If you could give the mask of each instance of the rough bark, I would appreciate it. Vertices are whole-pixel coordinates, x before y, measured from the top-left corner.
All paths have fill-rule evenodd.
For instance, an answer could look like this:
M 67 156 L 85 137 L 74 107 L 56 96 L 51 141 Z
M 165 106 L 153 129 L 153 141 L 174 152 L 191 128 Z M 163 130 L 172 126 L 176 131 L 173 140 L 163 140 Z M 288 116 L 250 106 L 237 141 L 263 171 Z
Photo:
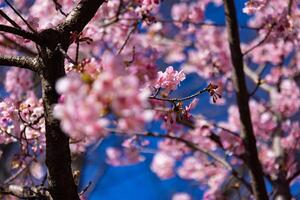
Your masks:
M 37 70 L 36 65 L 37 60 L 28 57 L 14 56 L 4 56 L 0 55 L 0 66 L 6 66 L 18 67 L 35 71 Z
M 53 117 L 53 106 L 58 102 L 59 96 L 55 90 L 55 85 L 57 80 L 65 75 L 64 66 L 64 60 L 65 58 L 62 52 L 66 52 L 71 42 L 70 37 L 71 32 L 81 32 L 84 27 L 92 18 L 104 0 L 82 0 L 70 13 L 64 22 L 53 29 L 48 29 L 41 32 L 39 36 L 44 44 L 39 51 L 40 71 L 39 71 L 42 83 L 43 97 L 43 101 L 45 113 L 46 131 L 46 163 L 48 170 L 48 177 L 51 195 L 54 200 L 74 200 L 79 199 L 77 191 L 77 187 L 74 181 L 71 166 L 71 158 L 69 144 L 69 139 L 63 132 L 60 127 L 59 121 Z
M 29 32 L 13 27 L 5 25 L 0 24 L 0 32 L 10 33 L 32 41 L 36 43 L 37 44 L 41 44 L 41 42 L 37 36 L 33 33 Z
M 69 14 L 64 21 L 55 28 L 45 30 L 40 33 L 31 33 L 18 29 L 18 28 L 0 25 L 0 31 L 14 34 L 33 41 L 38 45 L 39 52 L 37 58 L 9 56 L 0 56 L 0 65 L 13 66 L 29 69 L 38 73 L 41 79 L 42 87 L 42 94 L 44 110 L 46 134 L 46 163 L 48 170 L 48 175 L 49 189 L 51 196 L 54 200 L 79 200 L 77 189 L 73 176 L 71 166 L 71 158 L 69 144 L 69 139 L 61 130 L 59 121 L 53 117 L 53 106 L 58 102 L 59 96 L 54 88 L 57 80 L 65 75 L 64 64 L 65 56 L 63 52 L 66 52 L 71 43 L 70 32 L 75 32 L 80 33 L 96 13 L 99 8 L 105 0 L 81 0 L 78 4 Z
M 64 68 L 64 58 L 58 50 L 51 51 L 50 49 L 42 49 L 40 54 L 42 70 L 41 74 L 42 90 L 42 95 L 45 115 L 46 137 L 46 163 L 48 170 L 48 178 L 50 193 L 54 200 L 59 199 L 74 200 L 79 199 L 77 192 L 77 188 L 74 182 L 71 167 L 71 160 L 69 144 L 69 139 L 61 130 L 59 121 L 53 117 L 53 106 L 58 102 L 59 96 L 55 89 L 55 84 L 58 79 L 65 75 Z
M 256 139 L 254 135 L 251 119 L 250 111 L 249 106 L 249 95 L 246 86 L 245 76 L 243 62 L 243 56 L 241 51 L 240 44 L 238 25 L 235 6 L 233 0 L 224 0 L 225 11 L 229 42 L 229 45 L 231 53 L 231 59 L 233 66 L 233 77 L 236 93 L 237 101 L 240 117 L 241 131 L 241 135 L 245 148 L 245 162 L 249 169 L 252 182 L 252 187 L 254 194 L 256 200 L 267 200 L 268 197 L 264 180 L 264 176 L 261 164 L 258 158 L 256 143 Z

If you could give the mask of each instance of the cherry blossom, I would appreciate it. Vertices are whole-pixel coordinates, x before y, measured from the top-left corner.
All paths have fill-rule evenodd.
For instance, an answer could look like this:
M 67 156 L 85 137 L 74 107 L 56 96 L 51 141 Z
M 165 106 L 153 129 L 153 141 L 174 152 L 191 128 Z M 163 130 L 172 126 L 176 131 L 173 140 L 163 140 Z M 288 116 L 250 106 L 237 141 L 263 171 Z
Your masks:
M 158 77 L 156 83 L 156 88 L 163 88 L 169 90 L 175 90 L 182 80 L 183 81 L 185 78 L 185 73 L 184 75 L 183 71 L 179 71 L 179 72 L 175 70 L 174 69 L 172 66 L 169 66 L 166 70 L 165 72 L 158 72 Z
M 162 152 L 159 153 L 157 153 L 154 157 L 151 166 L 152 171 L 157 174 L 160 178 L 165 179 L 172 177 L 174 175 L 175 159 L 171 156 L 166 153 Z
M 172 200 L 191 200 L 192 199 L 189 194 L 185 193 L 177 193 L 173 195 Z
M 29 60 L 42 67 L 29 70 L 12 66 L 2 71 L 6 73 L 1 80 L 5 91 L 0 100 L 0 144 L 4 146 L 11 143 L 18 144 L 17 152 L 12 159 L 11 174 L 16 174 L 17 168 L 27 167 L 11 183 L 23 185 L 37 185 L 47 186 L 52 182 L 42 182 L 46 175 L 45 157 L 47 132 L 46 127 L 47 122 L 57 125 L 56 130 L 62 130 L 68 137 L 72 156 L 87 152 L 89 146 L 98 144 L 113 134 L 122 140 L 122 145 L 106 148 L 106 162 L 113 166 L 133 165 L 148 159 L 145 153 L 152 153 L 150 170 L 162 180 L 178 177 L 194 183 L 203 191 L 203 196 L 197 198 L 209 200 L 232 199 L 243 193 L 249 199 L 254 198 L 253 185 L 250 173 L 249 159 L 253 159 L 253 153 L 249 147 L 249 130 L 253 132 L 254 146 L 264 178 L 263 181 L 274 198 L 284 187 L 288 195 L 299 182 L 300 163 L 297 157 L 300 151 L 300 130 L 299 121 L 300 95 L 299 84 L 300 62 L 299 44 L 300 34 L 300 9 L 298 1 L 284 0 L 249 0 L 244 2 L 244 7 L 236 11 L 249 15 L 249 19 L 246 24 L 239 23 L 237 29 L 251 31 L 253 38 L 246 42 L 241 38 L 242 55 L 233 54 L 228 42 L 232 39 L 227 27 L 207 18 L 207 10 L 224 5 L 222 0 L 169 1 L 171 8 L 164 10 L 165 0 L 114 0 L 104 1 L 99 10 L 85 27 L 79 31 L 71 31 L 64 40 L 71 44 L 69 48 L 56 44 L 42 47 L 35 41 L 10 33 L 24 31 L 28 34 L 37 36 L 43 43 L 47 38 L 40 37 L 41 32 L 47 30 L 61 30 L 57 25 L 66 21 L 66 15 L 81 1 L 73 0 L 47 1 L 37 0 L 33 1 L 15 0 L 12 5 L 22 17 L 8 5 L 1 7 L 0 61 L 4 55 L 23 57 L 31 56 Z M 48 62 L 39 56 L 43 54 L 52 55 L 53 51 L 65 59 L 61 69 L 62 74 L 48 85 L 43 82 L 49 76 L 56 76 L 54 68 L 45 74 Z M 235 63 L 231 61 L 234 56 L 240 56 L 243 60 L 247 91 L 237 91 L 237 79 L 233 69 Z M 236 92 L 245 92 L 244 100 L 249 103 L 249 117 L 246 126 L 244 116 L 239 113 L 248 106 L 237 103 Z M 192 196 L 184 192 L 174 191 L 173 200 L 191 200 Z M 45 96 L 53 85 L 52 105 L 46 105 Z M 0 149 L 1 155 L 7 155 L 4 149 Z M 8 27 L 13 30 L 9 33 L 5 31 Z M 87 199 L 83 193 L 80 198 Z M 6 14 L 12 20 L 7 20 Z

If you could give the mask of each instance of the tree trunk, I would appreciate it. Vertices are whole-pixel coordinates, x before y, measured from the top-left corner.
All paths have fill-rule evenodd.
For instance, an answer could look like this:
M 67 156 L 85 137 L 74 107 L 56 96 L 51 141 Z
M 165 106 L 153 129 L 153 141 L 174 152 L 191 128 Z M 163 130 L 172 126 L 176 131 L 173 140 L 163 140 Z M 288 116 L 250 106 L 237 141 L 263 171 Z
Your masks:
M 42 70 L 40 74 L 42 83 L 42 95 L 45 113 L 46 135 L 46 163 L 48 170 L 48 178 L 51 196 L 55 200 L 80 200 L 77 191 L 77 187 L 74 181 L 71 166 L 71 160 L 69 144 L 69 139 L 61 130 L 59 121 L 53 117 L 53 106 L 58 102 L 59 96 L 55 89 L 55 84 L 57 80 L 65 75 L 64 66 L 64 57 L 58 49 L 53 49 L 45 48 L 40 51 L 40 59 Z M 54 46 L 57 41 L 52 41 L 50 36 L 48 42 L 53 42 Z
M 75 185 L 71 167 L 71 157 L 69 145 L 69 138 L 65 135 L 61 129 L 59 120 L 55 119 L 53 115 L 53 107 L 58 102 L 59 96 L 56 92 L 55 85 L 58 79 L 65 76 L 64 65 L 65 54 L 72 41 L 70 37 L 72 33 L 80 33 L 94 16 L 99 8 L 106 0 L 81 0 L 77 5 L 67 16 L 63 22 L 59 24 L 54 28 L 50 28 L 38 33 L 30 33 L 8 26 L 2 25 L 3 31 L 24 37 L 31 40 L 36 43 L 38 50 L 38 56 L 34 58 L 15 56 L 0 56 L 0 65 L 13 66 L 29 69 L 37 73 L 40 77 L 42 85 L 42 95 L 45 119 L 46 137 L 46 163 L 48 170 L 48 176 L 49 188 L 52 199 L 57 200 L 79 200 L 76 183 Z
M 258 158 L 258 154 L 256 144 L 256 139 L 254 135 L 251 119 L 250 111 L 249 106 L 249 95 L 246 86 L 245 76 L 243 62 L 243 56 L 240 47 L 240 43 L 238 25 L 235 6 L 233 0 L 224 0 L 225 11 L 229 42 L 229 45 L 231 53 L 231 59 L 233 66 L 233 79 L 236 92 L 238 108 L 239 109 L 241 129 L 241 137 L 242 137 L 245 149 L 245 162 L 249 169 L 252 182 L 252 187 L 254 194 L 255 200 L 268 200 L 268 196 L 265 185 L 264 180 L 264 176 L 261 164 Z

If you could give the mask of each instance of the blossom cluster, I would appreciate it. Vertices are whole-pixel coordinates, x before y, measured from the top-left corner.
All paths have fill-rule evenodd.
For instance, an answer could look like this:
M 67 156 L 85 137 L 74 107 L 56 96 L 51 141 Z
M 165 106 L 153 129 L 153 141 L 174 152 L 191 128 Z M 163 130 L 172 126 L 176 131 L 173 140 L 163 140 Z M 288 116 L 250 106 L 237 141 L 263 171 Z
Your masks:
M 112 0 L 104 2 L 99 11 L 81 33 L 70 33 L 72 43 L 66 54 L 65 69 L 68 74 L 56 83 L 56 90 L 60 96 L 59 101 L 54 107 L 54 116 L 59 119 L 62 130 L 71 138 L 71 150 L 75 152 L 86 150 L 86 146 L 99 141 L 112 133 L 117 133 L 126 138 L 122 148 L 111 147 L 106 150 L 106 162 L 114 166 L 135 164 L 145 159 L 141 153 L 145 149 L 155 153 L 150 168 L 160 179 L 168 179 L 177 175 L 182 178 L 196 182 L 204 191 L 203 199 L 212 200 L 226 197 L 228 188 L 244 191 L 245 187 L 242 182 L 235 182 L 235 175 L 248 181 L 248 173 L 243 172 L 246 168 L 245 156 L 247 153 L 241 128 L 239 110 L 231 98 L 235 90 L 232 78 L 232 66 L 227 32 L 223 24 L 216 24 L 206 19 L 207 7 L 212 3 L 216 6 L 222 5 L 223 0 L 206 0 L 184 1 L 173 3 L 170 12 L 170 20 L 166 20 L 160 12 L 159 6 L 164 4 L 162 0 Z M 298 1 L 280 0 L 247 0 L 242 12 L 252 16 L 247 24 L 239 28 L 254 31 L 256 35 L 251 41 L 241 44 L 243 53 L 253 131 L 256 138 L 258 154 L 264 173 L 272 185 L 282 179 L 294 181 L 300 167 L 297 157 L 300 151 L 300 127 L 298 118 L 300 105 L 299 77 L 300 69 L 299 41 L 300 37 L 300 9 Z M 35 160 L 43 158 L 45 146 L 45 124 L 43 116 L 43 104 L 35 82 L 36 76 L 24 69 L 12 68 L 7 71 L 3 84 L 8 95 L 0 102 L 0 145 L 19 141 L 22 158 L 29 156 Z M 57 9 L 52 1 L 36 0 L 30 3 L 23 0 L 15 0 L 14 4 L 22 13 L 30 25 L 30 29 L 8 6 L 1 9 L 25 30 L 33 29 L 38 32 L 53 27 L 61 22 L 78 1 L 68 0 L 60 0 L 61 8 Z M 193 96 L 181 99 L 177 90 L 192 73 L 208 85 L 202 95 L 210 95 L 215 106 L 222 105 L 210 114 L 216 117 L 221 109 L 226 106 L 227 112 L 226 120 L 214 121 L 198 113 L 205 103 L 201 98 Z M 0 34 L 1 54 L 17 55 L 22 54 L 36 55 L 35 44 L 16 35 Z M 43 177 L 43 166 L 31 161 L 31 174 L 39 180 Z M 156 144 L 157 148 L 152 150 L 145 137 L 156 137 L 160 139 Z M 191 196 L 185 193 L 175 193 L 173 200 L 190 200 Z M 146 134 L 152 131 L 151 122 L 159 122 L 158 133 Z M 198 85 L 191 83 L 191 90 L 200 89 Z M 1 18 L 0 23 L 10 26 L 9 22 Z M 16 166 L 21 166 L 25 163 L 17 162 Z M 169 66 L 159 70 L 158 66 Z

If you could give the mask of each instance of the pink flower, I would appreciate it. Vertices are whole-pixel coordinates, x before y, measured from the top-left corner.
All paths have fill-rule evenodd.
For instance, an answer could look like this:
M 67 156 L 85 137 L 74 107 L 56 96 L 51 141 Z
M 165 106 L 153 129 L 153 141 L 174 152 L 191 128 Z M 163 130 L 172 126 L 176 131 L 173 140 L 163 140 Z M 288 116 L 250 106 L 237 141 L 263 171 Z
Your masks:
M 212 163 L 204 156 L 199 154 L 195 154 L 192 156 L 188 157 L 183 161 L 183 165 L 179 168 L 178 172 L 179 176 L 185 179 L 189 179 L 198 181 L 204 185 L 210 186 L 207 192 L 214 194 L 218 194 L 217 190 L 218 191 L 220 187 L 224 182 L 226 178 L 228 173 L 226 169 L 216 163 Z
M 300 106 L 300 91 L 295 81 L 288 79 L 282 81 L 280 86 L 281 90 L 280 92 L 274 91 L 271 93 L 271 97 L 273 105 L 276 111 L 279 112 L 284 116 L 289 117 L 296 113 L 299 110 Z
M 122 150 L 112 147 L 110 147 L 106 149 L 106 154 L 107 158 L 106 162 L 114 166 L 122 166 L 135 164 L 144 160 L 144 157 L 141 156 L 136 148 L 127 148 L 122 151 Z
M 185 75 L 182 70 L 178 72 L 179 71 L 174 70 L 172 66 L 169 66 L 164 73 L 160 71 L 158 72 L 158 76 L 155 87 L 158 88 L 163 88 L 169 90 L 175 90 L 180 83 L 182 81 L 185 79 Z
M 172 16 L 175 21 L 186 21 L 188 19 L 189 11 L 188 5 L 185 3 L 178 3 L 180 4 L 175 4 L 172 8 Z
M 195 4 L 190 5 L 189 18 L 192 22 L 197 22 L 195 23 L 202 21 L 204 18 L 204 8 L 203 4 L 199 5 L 197 3 L 193 3 Z
M 138 0 L 142 2 L 141 3 L 147 6 L 154 4 L 159 4 L 160 0 Z
M 31 164 L 29 169 L 32 176 L 37 179 L 41 180 L 46 174 L 46 169 L 44 165 L 41 164 L 43 163 L 36 162 L 32 162 L 32 164 Z
M 119 55 L 115 55 L 111 53 L 108 51 L 107 51 L 103 54 L 102 59 L 102 66 L 104 70 L 112 74 L 113 75 L 120 75 L 124 74 L 126 68 L 124 62 L 120 56 Z
M 185 193 L 177 193 L 173 195 L 172 200 L 192 200 L 191 196 L 189 194 Z
M 163 152 L 158 152 L 160 153 L 155 154 L 151 166 L 151 170 L 160 177 L 160 178 L 165 179 L 171 178 L 174 174 L 173 169 L 174 171 L 175 163 L 175 159 L 167 154 Z
M 10 93 L 10 97 L 13 99 L 17 100 L 21 100 L 22 97 L 27 97 L 23 95 L 26 94 L 28 90 L 31 90 L 33 85 L 32 74 L 32 72 L 26 69 L 17 68 L 13 68 L 9 70 L 8 70 L 6 74 L 5 83 L 4 81 L 6 91 Z
M 166 139 L 160 142 L 159 143 L 158 148 L 165 153 L 166 153 L 172 157 L 176 159 L 180 159 L 186 153 L 190 152 L 190 150 L 184 143 L 180 142 L 170 139 Z
M 255 12 L 260 10 L 266 5 L 267 1 L 265 0 L 249 0 L 249 1 L 245 3 L 245 7 L 243 8 L 243 12 L 247 14 L 254 14 Z
M 233 134 L 226 131 L 221 131 L 220 134 L 220 139 L 224 148 L 225 149 L 226 149 L 228 154 L 231 155 L 233 153 L 235 155 L 240 155 L 244 153 L 245 151 L 244 146 L 242 140 L 239 136 L 231 135 Z

